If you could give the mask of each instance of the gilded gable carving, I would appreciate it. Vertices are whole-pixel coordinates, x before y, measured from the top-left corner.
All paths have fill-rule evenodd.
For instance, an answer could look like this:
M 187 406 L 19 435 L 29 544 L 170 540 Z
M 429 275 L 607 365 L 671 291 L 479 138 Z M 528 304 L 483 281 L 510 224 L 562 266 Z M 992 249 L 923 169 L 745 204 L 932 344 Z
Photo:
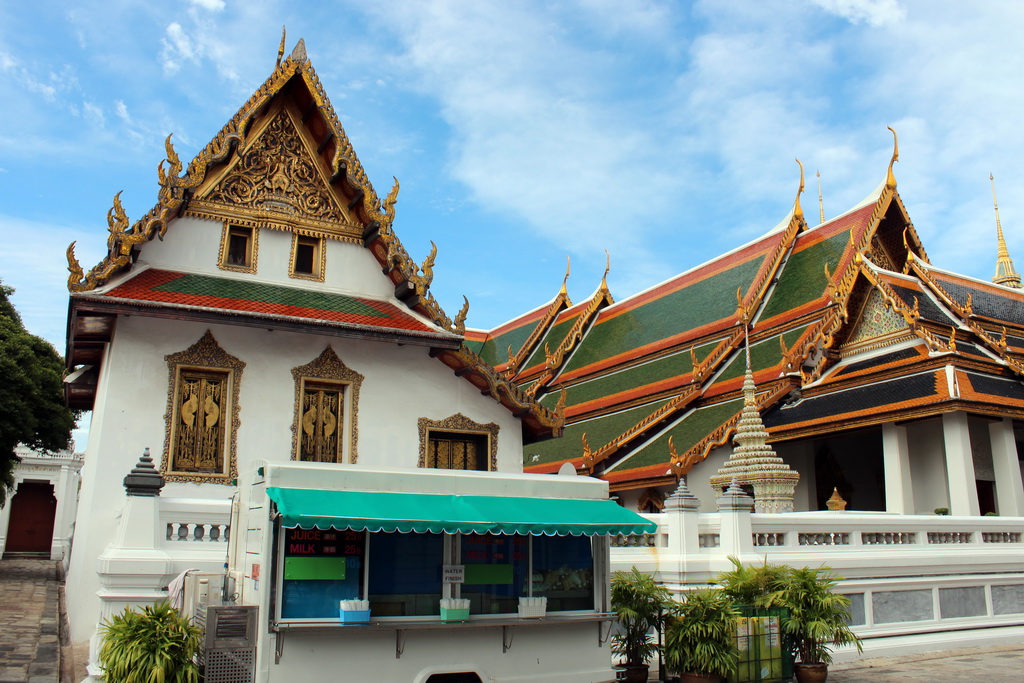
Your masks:
M 251 208 L 255 210 L 327 221 L 342 221 L 344 216 L 320 179 L 313 160 L 306 151 L 298 132 L 285 111 L 281 109 L 255 142 L 240 154 L 240 161 L 207 196 L 206 200 Z

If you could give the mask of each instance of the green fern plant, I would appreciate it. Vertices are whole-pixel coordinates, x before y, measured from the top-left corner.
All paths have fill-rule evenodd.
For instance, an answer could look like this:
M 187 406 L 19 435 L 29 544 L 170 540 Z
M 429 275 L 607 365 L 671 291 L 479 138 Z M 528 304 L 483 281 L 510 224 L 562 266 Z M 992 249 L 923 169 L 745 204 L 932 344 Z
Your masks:
M 670 591 L 655 581 L 652 576 L 642 573 L 634 566 L 630 572 L 616 571 L 613 575 L 611 586 L 612 607 L 617 616 L 622 632 L 613 636 L 612 653 L 624 656 L 629 666 L 645 665 L 647 661 L 658 654 L 659 648 L 650 635 L 651 629 L 661 630 L 664 612 L 670 600 Z
M 199 670 L 195 658 L 201 644 L 203 631 L 165 601 L 154 605 L 144 607 L 140 613 L 126 607 L 122 614 L 115 615 L 101 625 L 100 634 L 102 640 L 99 655 L 106 680 L 112 683 L 199 683 Z
M 693 673 L 705 676 L 728 676 L 737 670 L 739 658 L 736 639 L 736 623 L 740 615 L 734 606 L 731 597 L 719 589 L 698 589 L 688 593 L 684 601 L 674 606 L 666 622 L 665 641 L 665 662 L 668 668 L 679 673 Z

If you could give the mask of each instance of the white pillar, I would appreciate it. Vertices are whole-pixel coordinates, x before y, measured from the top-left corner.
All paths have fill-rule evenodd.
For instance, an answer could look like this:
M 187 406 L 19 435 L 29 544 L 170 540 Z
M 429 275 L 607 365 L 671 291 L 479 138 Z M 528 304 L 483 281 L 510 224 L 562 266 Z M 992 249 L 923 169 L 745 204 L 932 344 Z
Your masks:
M 967 416 L 965 412 L 959 411 L 952 413 L 947 413 L 942 415 L 943 433 L 947 471 L 947 481 L 950 503 L 950 513 L 955 516 L 978 516 L 980 512 Z
M 882 433 L 886 512 L 902 514 L 913 514 L 915 510 L 911 473 L 908 441 L 906 428 L 890 422 L 883 425 Z
M 997 510 L 1000 516 L 1024 517 L 1024 492 L 1012 419 L 1004 417 L 1002 421 L 989 424 L 989 429 L 996 486 L 996 498 Z

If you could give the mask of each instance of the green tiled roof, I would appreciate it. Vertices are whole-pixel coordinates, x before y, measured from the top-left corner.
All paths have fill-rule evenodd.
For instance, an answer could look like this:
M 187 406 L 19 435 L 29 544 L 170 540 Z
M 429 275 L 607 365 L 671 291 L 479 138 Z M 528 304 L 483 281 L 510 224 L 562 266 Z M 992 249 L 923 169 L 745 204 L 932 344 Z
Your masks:
M 805 248 L 794 251 L 783 268 L 779 281 L 771 295 L 760 316 L 760 320 L 766 320 L 819 298 L 824 294 L 828 283 L 824 271 L 824 265 L 828 264 L 830 274 L 835 274 L 838 263 L 849 242 L 849 231 L 843 231 L 834 236 Z
M 754 372 L 777 365 L 783 359 L 778 339 L 780 335 L 775 335 L 750 346 L 751 367 Z M 746 367 L 745 354 L 742 347 L 715 382 L 720 382 L 744 376 Z M 808 328 L 810 325 L 804 325 L 783 333 L 782 336 L 788 349 L 792 346 Z
M 600 398 L 631 389 L 648 385 L 661 380 L 688 374 L 693 370 L 691 356 L 688 349 L 640 365 L 571 386 L 567 390 L 566 405 L 574 405 Z M 699 362 L 720 342 L 715 341 L 697 348 L 696 352 Z
M 735 315 L 737 303 L 735 294 L 738 288 L 747 291 L 764 260 L 762 256 L 737 265 L 730 269 L 694 282 L 680 290 L 666 294 L 607 320 L 598 320 L 565 367 L 566 372 L 645 345 Z
M 524 464 L 528 466 L 569 459 L 582 456 L 582 436 L 585 432 L 591 449 L 596 450 L 608 443 L 666 404 L 667 400 L 647 404 L 624 411 L 592 419 L 566 426 L 562 437 L 524 446 Z M 535 454 L 541 456 L 537 461 L 532 460 Z
M 386 314 L 352 297 L 341 294 L 287 287 L 252 281 L 231 279 L 191 274 L 187 274 L 164 284 L 153 287 L 153 291 L 159 291 L 202 296 L 209 296 L 260 302 L 372 317 L 387 318 Z
M 517 352 L 526 341 L 539 322 L 539 321 L 520 326 L 500 335 L 487 339 L 476 352 L 487 362 L 492 365 L 499 365 L 508 361 L 508 347 L 511 346 L 513 353 Z
M 577 320 L 579 316 L 570 316 L 567 320 L 561 321 L 550 327 L 540 340 L 526 362 L 522 365 L 521 369 L 529 368 L 535 365 L 546 362 L 545 349 L 546 342 L 551 353 L 561 344 L 570 329 Z
M 675 449 L 680 455 L 688 451 L 722 425 L 741 412 L 743 404 L 743 399 L 734 400 L 697 409 L 688 414 L 684 419 L 641 450 L 634 453 L 616 466 L 615 470 L 630 469 L 669 462 L 668 438 L 672 436 Z

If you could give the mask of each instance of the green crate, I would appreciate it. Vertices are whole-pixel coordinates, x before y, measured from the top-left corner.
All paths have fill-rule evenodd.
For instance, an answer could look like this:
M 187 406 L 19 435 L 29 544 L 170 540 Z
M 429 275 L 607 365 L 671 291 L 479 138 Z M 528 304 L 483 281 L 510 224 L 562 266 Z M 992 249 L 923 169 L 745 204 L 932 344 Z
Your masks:
M 746 606 L 736 606 L 741 615 L 737 620 L 736 639 L 740 657 L 737 671 L 726 679 L 728 683 L 778 683 L 791 680 L 793 673 L 793 654 L 791 640 L 788 635 L 782 632 L 782 622 L 788 611 L 783 608 L 773 608 L 765 609 Z

